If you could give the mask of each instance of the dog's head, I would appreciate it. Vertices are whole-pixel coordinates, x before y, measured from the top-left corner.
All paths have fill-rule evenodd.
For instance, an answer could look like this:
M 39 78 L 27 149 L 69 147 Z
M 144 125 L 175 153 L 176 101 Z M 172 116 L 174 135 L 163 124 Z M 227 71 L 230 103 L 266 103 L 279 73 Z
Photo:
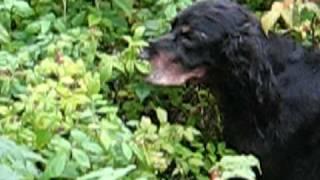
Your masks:
M 164 85 L 181 85 L 190 79 L 195 78 L 201 78 L 205 76 L 209 67 L 218 66 L 224 59 L 225 47 L 228 39 L 236 37 L 240 40 L 242 35 L 260 32 L 260 25 L 256 18 L 250 15 L 246 9 L 235 3 L 225 0 L 205 0 L 197 3 L 183 11 L 173 20 L 171 31 L 167 34 L 154 41 L 150 42 L 150 46 L 143 51 L 142 57 L 150 60 L 152 67 L 152 71 L 147 80 L 153 84 Z

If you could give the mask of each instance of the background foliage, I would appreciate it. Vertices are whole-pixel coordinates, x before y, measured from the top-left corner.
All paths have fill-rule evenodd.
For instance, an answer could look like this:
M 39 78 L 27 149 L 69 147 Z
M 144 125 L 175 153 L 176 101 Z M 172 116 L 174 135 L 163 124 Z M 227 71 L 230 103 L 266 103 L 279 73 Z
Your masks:
M 223 179 L 239 176 L 249 179 L 256 179 L 250 167 L 259 166 L 259 162 L 253 156 L 235 155 L 235 152 L 225 147 L 219 135 L 223 128 L 219 125 L 220 117 L 213 96 L 201 87 L 163 88 L 151 86 L 143 82 L 142 76 L 149 71 L 148 63 L 136 58 L 140 48 L 147 45 L 146 40 L 160 35 L 168 30 L 170 20 L 182 9 L 192 4 L 192 0 L 59 0 L 0 0 L 0 134 L 0 179 L 122 179 L 208 179 L 210 173 L 219 176 Z M 262 19 L 266 33 L 272 30 L 290 34 L 307 45 L 317 46 L 319 41 L 319 8 L 311 3 L 293 2 L 285 1 L 286 5 L 273 4 L 271 11 L 261 12 L 271 8 L 272 1 L 256 1 L 247 0 L 242 1 L 259 15 L 265 14 Z M 283 9 L 284 13 L 273 13 L 276 8 Z

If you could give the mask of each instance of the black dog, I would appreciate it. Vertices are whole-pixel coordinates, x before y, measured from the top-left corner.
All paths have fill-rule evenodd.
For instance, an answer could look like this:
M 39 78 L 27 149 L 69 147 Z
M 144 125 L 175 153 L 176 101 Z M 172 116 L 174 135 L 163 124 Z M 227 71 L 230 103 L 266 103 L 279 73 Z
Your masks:
M 171 32 L 156 41 L 150 43 L 150 47 L 144 50 L 144 56 L 150 60 L 153 70 L 147 79 L 150 83 L 161 85 L 182 85 L 191 78 L 201 79 L 212 91 L 216 95 L 223 116 L 224 134 L 225 141 L 232 147 L 243 153 L 253 153 L 261 160 L 263 175 L 258 179 L 277 180 L 320 180 L 320 62 L 320 54 L 313 50 L 308 50 L 289 39 L 275 35 L 266 36 L 263 32 L 259 21 L 244 8 L 237 4 L 224 0 L 221 1 L 203 1 L 195 4 L 178 15 L 173 23 Z

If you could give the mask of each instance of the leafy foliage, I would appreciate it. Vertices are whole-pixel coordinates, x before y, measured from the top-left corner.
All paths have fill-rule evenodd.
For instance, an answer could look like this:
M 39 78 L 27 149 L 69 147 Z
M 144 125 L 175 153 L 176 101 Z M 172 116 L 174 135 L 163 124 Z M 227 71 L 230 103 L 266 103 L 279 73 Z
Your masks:
M 0 0 L 0 133 L 4 136 L 0 138 L 0 179 L 50 179 L 54 178 L 79 179 L 170 179 L 174 178 L 207 179 L 211 169 L 218 169 L 222 179 L 239 176 L 250 179 L 255 179 L 251 167 L 259 165 L 253 156 L 236 156 L 235 152 L 225 147 L 224 143 L 218 141 L 221 129 L 219 125 L 220 117 L 214 98 L 203 88 L 166 88 L 154 87 L 144 83 L 142 76 L 149 72 L 149 64 L 137 58 L 140 48 L 147 45 L 145 39 L 156 37 L 170 28 L 169 21 L 182 9 L 191 4 L 193 0 L 94 0 L 64 0 L 60 1 L 42 0 Z M 316 6 L 303 4 L 298 12 L 303 13 L 305 8 L 308 13 L 301 17 L 301 21 L 308 22 L 318 10 Z M 267 29 L 277 26 L 275 18 L 274 23 L 269 24 Z M 301 28 L 294 23 L 292 29 Z M 311 36 L 308 30 L 306 37 Z
M 297 2 L 290 0 L 285 0 L 282 2 L 274 2 L 270 11 L 263 15 L 261 20 L 264 30 L 267 34 L 269 30 L 275 29 L 281 32 L 290 32 L 292 35 L 294 37 L 308 46 L 314 46 L 318 47 L 319 43 L 320 34 L 319 27 L 320 14 L 320 10 L 318 5 L 312 2 L 307 2 L 297 1 Z

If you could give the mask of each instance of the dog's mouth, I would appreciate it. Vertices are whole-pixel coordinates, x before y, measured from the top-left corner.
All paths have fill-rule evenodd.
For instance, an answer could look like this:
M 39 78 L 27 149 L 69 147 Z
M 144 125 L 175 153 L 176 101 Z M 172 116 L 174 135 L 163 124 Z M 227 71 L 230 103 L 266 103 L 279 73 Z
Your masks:
M 169 53 L 159 53 L 150 58 L 151 70 L 152 68 L 151 73 L 147 76 L 146 81 L 153 84 L 157 85 L 168 86 L 179 86 L 184 84 L 188 81 L 192 79 L 200 79 L 204 76 L 205 72 L 205 68 L 203 67 L 198 67 L 190 69 L 185 67 L 176 59 L 175 60 L 175 56 Z

